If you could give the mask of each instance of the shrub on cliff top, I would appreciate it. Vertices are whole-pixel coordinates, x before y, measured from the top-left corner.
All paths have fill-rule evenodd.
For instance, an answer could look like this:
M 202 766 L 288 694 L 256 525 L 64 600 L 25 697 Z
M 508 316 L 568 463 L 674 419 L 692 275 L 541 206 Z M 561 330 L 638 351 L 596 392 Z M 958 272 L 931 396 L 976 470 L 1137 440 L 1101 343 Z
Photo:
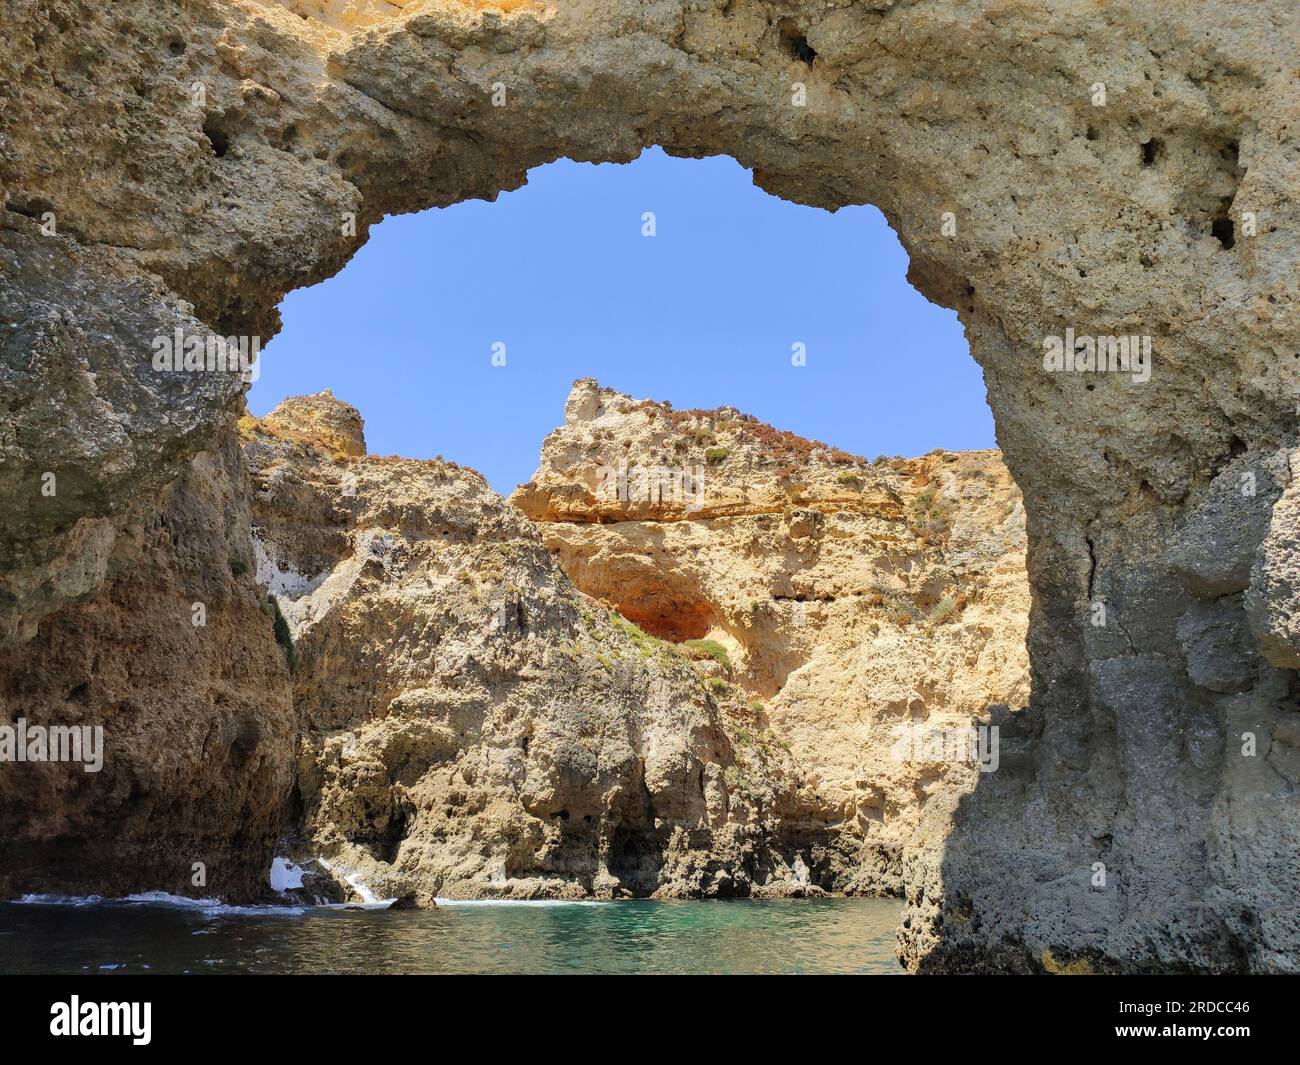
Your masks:
M 684 642 L 684 646 L 690 650 L 710 657 L 717 661 L 730 674 L 732 667 L 726 649 L 717 641 L 705 639 L 693 639 Z
M 911 504 L 915 531 L 923 540 L 932 543 L 941 542 L 947 538 L 956 508 L 955 503 L 940 496 L 936 485 L 931 485 L 914 497 Z
M 928 614 L 928 619 L 933 626 L 943 623 L 958 612 L 958 604 L 956 598 L 952 596 L 946 596 L 932 606 Z

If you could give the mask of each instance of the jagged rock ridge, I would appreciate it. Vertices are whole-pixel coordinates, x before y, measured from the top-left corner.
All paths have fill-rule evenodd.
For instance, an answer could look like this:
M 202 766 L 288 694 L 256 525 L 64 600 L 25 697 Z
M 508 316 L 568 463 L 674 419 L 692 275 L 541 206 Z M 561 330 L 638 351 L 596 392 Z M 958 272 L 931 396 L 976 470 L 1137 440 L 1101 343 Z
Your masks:
M 444 463 L 367 457 L 358 414 L 326 393 L 287 400 L 263 420 L 242 423 L 255 492 L 253 532 L 259 579 L 276 597 L 295 642 L 294 700 L 306 728 L 297 792 L 304 815 L 298 857 L 324 857 L 381 890 L 427 904 L 438 896 L 800 895 L 815 890 L 899 893 L 906 849 L 940 846 L 959 795 L 971 788 L 974 767 L 894 758 L 899 725 L 967 725 L 991 703 L 1024 700 L 1027 597 L 1018 496 L 994 454 L 937 456 L 878 469 L 838 452 L 821 462 L 808 442 L 735 415 L 675 418 L 665 410 L 579 381 L 568 404 L 572 421 L 547 441 L 540 477 L 516 495 L 534 508 L 549 498 L 578 510 L 591 465 L 558 466 L 557 456 L 660 458 L 665 433 L 685 431 L 730 471 L 707 479 L 699 509 L 665 524 L 673 536 L 649 551 L 660 522 L 568 525 L 539 512 L 549 544 L 585 588 L 652 630 L 645 632 L 574 590 L 529 522 L 502 502 L 475 473 Z M 635 606 L 673 585 L 713 597 L 693 611 L 672 600 L 655 620 Z M 718 622 L 697 634 L 726 642 L 690 642 L 679 625 L 698 616 Z M 589 518 L 613 518 L 622 505 L 586 495 Z M 807 617 L 784 618 L 785 604 L 807 602 Z M 757 473 L 783 455 L 780 477 Z M 802 456 L 798 485 L 789 455 Z M 718 440 L 736 449 L 720 460 Z
M 846 854 L 868 846 L 880 859 L 857 868 L 851 861 L 823 871 L 827 888 L 900 889 L 904 847 L 941 847 L 958 797 L 973 786 L 974 765 L 896 758 L 896 745 L 913 729 L 958 731 L 986 718 L 991 705 L 1018 710 L 1028 699 L 1027 627 L 1030 597 L 1024 567 L 1024 515 L 1018 492 L 995 452 L 935 453 L 920 459 L 865 460 L 773 428 L 735 410 L 681 411 L 626 396 L 585 379 L 573 386 L 563 426 L 545 440 L 540 469 L 511 499 L 542 527 L 543 537 L 576 585 L 657 635 L 677 640 L 706 638 L 725 650 L 731 677 L 764 706 L 764 719 L 779 741 L 788 745 L 799 769 L 794 806 L 786 818 L 787 832 L 841 839 Z
M 491 490 L 479 474 L 450 463 L 366 456 L 356 410 L 322 394 L 287 400 L 263 420 L 245 419 L 241 428 L 255 492 L 253 537 L 260 577 L 288 619 L 295 650 L 294 702 L 304 724 L 295 804 L 303 814 L 292 845 L 303 862 L 321 857 L 382 893 L 429 906 L 436 897 L 731 896 L 803 893 L 809 884 L 794 871 L 813 859 L 788 845 L 780 830 L 793 779 L 789 756 L 760 732 L 743 697 L 680 652 L 626 624 L 573 589 L 530 522 Z M 760 733 L 758 743 L 736 743 L 746 726 Z

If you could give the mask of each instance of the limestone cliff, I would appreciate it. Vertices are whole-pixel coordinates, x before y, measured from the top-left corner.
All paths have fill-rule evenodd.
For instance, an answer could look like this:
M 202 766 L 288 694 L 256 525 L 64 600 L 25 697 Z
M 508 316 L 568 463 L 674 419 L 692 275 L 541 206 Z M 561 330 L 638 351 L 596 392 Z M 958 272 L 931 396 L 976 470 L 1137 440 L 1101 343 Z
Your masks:
M 204 341 L 213 334 L 153 277 L 139 274 L 116 248 L 89 252 L 59 232 L 46 236 L 20 215 L 0 211 L 0 395 L 4 403 L 0 432 L 0 527 L 0 648 L 32 637 L 41 618 L 67 604 L 86 600 L 123 567 L 113 551 L 124 528 L 137 525 L 155 508 L 159 494 L 197 453 L 229 442 L 229 412 L 242 392 L 240 374 L 155 372 L 151 342 L 180 333 Z
M 253 537 L 259 580 L 277 600 L 294 638 L 294 702 L 304 721 L 297 792 L 302 821 L 294 853 L 305 861 L 319 856 L 380 892 L 427 905 L 436 897 L 505 897 L 784 894 L 807 891 L 809 854 L 781 835 L 793 775 L 791 760 L 736 690 L 675 649 L 613 616 L 573 588 L 528 520 L 493 492 L 478 473 L 448 463 L 367 456 L 356 411 L 325 394 L 287 400 L 263 420 L 242 422 L 244 446 L 255 488 Z
M 908 865 L 903 952 L 917 969 L 1300 971 L 1300 802 L 1293 464 L 1300 388 L 1300 206 L 1297 10 L 1293 0 L 1136 0 L 1123 4 L 937 0 L 864 4 L 578 0 L 572 3 L 283 0 L 0 0 L 0 464 L 0 485 L 19 503 L 0 519 L 0 632 L 14 643 L 32 639 L 43 618 L 87 600 L 110 579 L 115 538 L 218 437 L 235 388 L 220 377 L 145 373 L 150 338 L 175 328 L 270 338 L 282 294 L 336 272 L 383 215 L 496 195 L 551 158 L 626 161 L 651 144 L 681 155 L 732 154 L 773 194 L 828 208 L 871 202 L 883 211 L 908 251 L 912 283 L 960 317 L 985 376 L 1003 457 L 1023 494 L 1031 589 L 1029 708 L 1002 737 L 1016 749 L 963 800 L 938 862 Z M 1155 362 L 1150 377 L 1047 371 L 1043 341 L 1069 332 L 1149 337 Z M 45 472 L 72 488 L 53 505 L 36 503 Z
M 281 833 L 292 781 L 297 724 L 291 704 L 288 666 L 274 636 L 274 612 L 254 582 L 245 478 L 239 449 L 228 430 L 223 448 L 196 456 L 157 500 L 137 501 L 138 517 L 124 522 L 108 557 L 109 579 L 94 596 L 45 615 L 31 639 L 0 654 L 0 724 L 102 728 L 102 767 L 88 773 L 77 761 L 0 761 L 0 899 L 32 892 L 113 895 L 162 890 L 178 894 L 244 899 L 263 893 L 275 842 Z
M 875 860 L 822 868 L 825 887 L 900 891 L 903 847 L 942 845 L 958 796 L 974 787 L 975 764 L 905 757 L 895 748 L 915 730 L 955 732 L 984 719 L 991 704 L 1017 709 L 1027 702 L 1029 589 L 1024 567 L 1024 517 L 1019 494 L 995 452 L 934 453 L 918 460 L 882 459 L 874 463 L 773 428 L 735 410 L 684 411 L 636 400 L 586 380 L 576 384 L 565 407 L 565 424 L 545 440 L 540 469 L 511 499 L 542 527 L 543 537 L 575 584 L 656 635 L 675 640 L 710 640 L 723 650 L 731 677 L 764 706 L 763 718 L 799 767 L 794 806 L 783 823 L 787 834 L 838 840 L 845 854 L 869 849 Z

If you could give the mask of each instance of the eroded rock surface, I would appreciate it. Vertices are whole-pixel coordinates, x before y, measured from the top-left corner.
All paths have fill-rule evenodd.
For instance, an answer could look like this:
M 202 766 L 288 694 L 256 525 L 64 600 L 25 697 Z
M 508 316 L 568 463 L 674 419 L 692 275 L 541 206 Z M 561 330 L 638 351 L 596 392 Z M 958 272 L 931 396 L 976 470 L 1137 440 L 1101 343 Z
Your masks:
M 683 155 L 732 154 L 773 194 L 825 207 L 875 203 L 910 252 L 912 282 L 960 315 L 986 379 L 1004 458 L 1024 496 L 1032 593 L 1030 714 L 1017 716 L 1018 769 L 982 776 L 938 862 L 908 869 L 904 954 L 916 968 L 1298 969 L 1296 682 L 1288 573 L 1294 570 L 1288 489 L 1266 487 L 1279 455 L 1295 447 L 1300 342 L 1297 11 L 1291 0 L 1022 5 L 996 0 L 937 0 L 859 5 L 580 0 L 560 5 L 415 0 L 402 4 L 253 0 L 4 0 L 0 5 L 0 173 L 7 229 L 23 240 L 0 281 L 10 291 L 40 265 L 42 240 L 75 241 L 89 273 L 59 266 L 46 306 L 5 298 L 6 326 L 113 319 L 117 270 L 160 297 L 159 318 L 184 313 L 219 333 L 270 336 L 280 295 L 338 270 L 381 216 L 516 188 L 530 166 L 558 157 L 627 161 L 651 143 Z M 92 490 L 47 521 L 24 490 L 4 543 L 6 630 L 19 640 L 52 611 L 95 592 L 119 525 Z M 125 383 L 112 410 L 144 425 L 184 416 L 215 430 L 230 397 L 129 385 L 148 342 L 95 328 L 81 342 L 94 371 Z M 1152 375 L 1044 372 L 1043 341 L 1066 333 L 1151 337 Z M 183 470 L 203 434 L 161 432 L 157 463 L 127 461 L 113 485 L 114 507 L 145 499 Z M 1247 536 L 1224 536 L 1214 516 L 1224 481 L 1256 475 Z M 5 439 L 4 484 L 27 484 L 37 446 Z M 105 455 L 95 448 L 69 462 L 62 475 L 89 487 Z M 9 374 L 42 344 L 35 336 L 3 350 Z M 27 416 L 6 377 L 5 428 Z M 1259 655 L 1233 652 L 1244 618 Z M 40 219 L 53 213 L 62 237 L 40 236 Z M 82 388 L 67 417 L 93 409 Z
M 1273 665 L 1289 669 L 1300 669 L 1300 452 L 1293 450 L 1279 454 L 1271 472 L 1284 487 L 1269 515 L 1267 531 L 1258 542 L 1245 599 L 1251 628 L 1263 653 Z
M 656 635 L 675 641 L 708 639 L 724 650 L 731 677 L 762 703 L 774 735 L 789 746 L 799 770 L 795 807 L 784 820 L 786 833 L 841 840 L 841 851 L 854 856 L 865 845 L 880 858 L 868 863 L 841 862 L 824 874 L 833 889 L 900 890 L 904 847 L 942 845 L 958 797 L 974 787 L 975 764 L 899 756 L 897 746 L 915 730 L 961 730 L 986 719 L 991 703 L 1018 709 L 1028 700 L 1027 626 L 1030 600 L 1024 560 L 1024 514 L 1018 492 L 995 452 L 937 453 L 918 459 L 865 460 L 775 429 L 733 409 L 686 412 L 631 398 L 587 380 L 578 382 L 566 403 L 566 423 L 546 439 L 538 472 L 511 500 L 542 526 L 543 537 L 576 585 Z
M 20 215 L 0 213 L 0 392 L 5 404 L 0 434 L 0 494 L 7 502 L 0 510 L 0 647 L 31 637 L 41 619 L 65 604 L 90 599 L 113 572 L 113 549 L 124 528 L 156 508 L 158 493 L 197 452 L 217 445 L 243 389 L 239 373 L 156 372 L 153 340 L 189 336 L 204 341 L 213 334 L 155 279 L 135 272 L 117 250 L 87 251 L 65 236 L 43 236 Z
M 288 666 L 274 639 L 272 608 L 254 583 L 244 469 L 229 426 L 223 448 L 193 457 L 144 518 L 124 525 L 110 553 L 110 569 L 117 572 L 94 597 L 47 614 L 31 639 L 0 654 L 0 725 L 101 727 L 102 767 L 88 773 L 77 761 L 0 762 L 0 898 L 30 893 L 122 895 L 155 890 L 202 897 L 251 898 L 263 893 L 276 839 L 281 835 L 294 772 L 297 723 L 291 704 Z
M 255 487 L 254 539 L 260 576 L 288 620 L 295 646 L 294 700 L 304 726 L 297 791 L 303 819 L 296 854 L 305 862 L 321 857 L 378 892 L 428 905 L 437 897 L 708 896 L 804 893 L 814 856 L 781 834 L 793 783 L 793 762 L 740 695 L 676 650 L 623 623 L 573 588 L 530 523 L 472 471 L 446 463 L 365 456 L 356 410 L 324 394 L 287 400 L 264 419 L 243 422 L 244 446 Z M 340 447 L 333 425 L 355 425 L 354 447 Z

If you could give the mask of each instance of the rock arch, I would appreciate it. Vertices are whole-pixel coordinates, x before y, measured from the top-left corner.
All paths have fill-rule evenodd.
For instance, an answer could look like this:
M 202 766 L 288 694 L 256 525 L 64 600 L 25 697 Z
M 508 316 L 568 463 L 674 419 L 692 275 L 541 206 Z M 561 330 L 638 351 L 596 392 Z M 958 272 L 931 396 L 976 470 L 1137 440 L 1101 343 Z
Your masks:
M 88 597 L 120 566 L 120 540 L 192 455 L 228 437 L 239 383 L 206 375 L 156 376 L 139 339 L 182 329 L 269 337 L 283 293 L 337 271 L 383 215 L 496 194 L 548 159 L 628 160 L 651 143 L 681 155 L 732 154 L 774 195 L 829 208 L 870 201 L 885 213 L 911 255 L 910 280 L 930 298 L 958 311 L 986 377 L 1002 450 L 1025 498 L 1035 599 L 1030 638 L 1035 690 L 1030 714 L 1007 734 L 1003 766 L 973 798 L 940 864 L 911 870 L 903 950 L 916 965 L 1039 968 L 1081 959 L 1100 967 L 1292 969 L 1300 963 L 1300 912 L 1291 875 L 1300 843 L 1295 448 L 1300 339 L 1297 315 L 1296 12 L 1288 2 L 1027 6 L 995 0 L 661 4 L 633 0 L 336 2 L 332 0 L 2 1 L 0 290 L 7 410 L 0 482 L 7 498 L 35 499 L 40 472 L 60 474 L 56 503 L 11 508 L 0 521 L 3 635 L 19 643 L 63 604 Z M 1044 373 L 1043 340 L 1075 336 L 1150 336 L 1155 366 L 1146 384 L 1120 374 Z M 1121 887 L 1107 892 L 1088 886 L 1098 861 Z M 1258 756 L 1237 755 L 1243 732 L 1258 737 Z

